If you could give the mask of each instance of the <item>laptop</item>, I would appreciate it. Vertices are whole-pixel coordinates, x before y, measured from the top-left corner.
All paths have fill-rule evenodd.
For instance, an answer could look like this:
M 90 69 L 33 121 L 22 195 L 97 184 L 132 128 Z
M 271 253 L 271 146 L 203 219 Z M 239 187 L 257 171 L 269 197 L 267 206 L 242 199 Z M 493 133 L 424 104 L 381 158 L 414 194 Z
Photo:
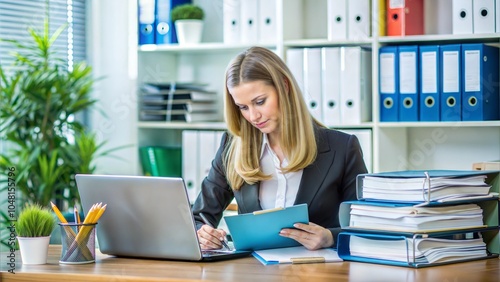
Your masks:
M 136 176 L 77 174 L 75 177 L 83 209 L 86 213 L 94 203 L 102 203 L 107 205 L 106 210 L 99 220 L 96 229 L 96 234 L 100 251 L 105 254 L 117 256 L 196 261 L 210 261 L 228 259 L 248 256 L 251 252 L 246 251 L 210 250 L 202 250 L 199 244 L 195 224 L 183 178 Z

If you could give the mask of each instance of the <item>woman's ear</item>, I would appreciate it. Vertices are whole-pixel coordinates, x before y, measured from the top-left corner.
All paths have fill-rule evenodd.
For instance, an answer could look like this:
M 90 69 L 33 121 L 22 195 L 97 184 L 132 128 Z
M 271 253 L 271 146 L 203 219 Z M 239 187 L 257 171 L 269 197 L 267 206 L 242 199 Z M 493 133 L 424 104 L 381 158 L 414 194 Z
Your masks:
M 285 90 L 286 94 L 289 94 L 290 86 L 290 84 L 289 80 L 285 77 L 283 77 Z

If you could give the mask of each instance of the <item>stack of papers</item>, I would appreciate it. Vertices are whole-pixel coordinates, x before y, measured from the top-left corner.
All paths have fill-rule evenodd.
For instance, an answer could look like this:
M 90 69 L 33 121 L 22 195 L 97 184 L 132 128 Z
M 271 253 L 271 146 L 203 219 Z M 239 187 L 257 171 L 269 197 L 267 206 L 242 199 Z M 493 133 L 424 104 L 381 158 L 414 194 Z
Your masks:
M 383 230 L 405 232 L 424 232 L 445 230 L 463 228 L 475 228 L 484 226 L 483 219 L 483 211 L 481 207 L 476 204 L 466 204 L 450 206 L 436 207 L 394 206 L 384 206 L 355 204 L 351 204 L 350 219 L 349 226 L 357 228 Z
M 355 256 L 403 262 L 414 263 L 439 263 L 478 258 L 487 257 L 486 245 L 482 238 L 458 240 L 451 239 L 429 238 L 393 240 L 389 240 L 359 237 L 360 236 L 351 236 L 350 241 L 350 255 Z
M 442 202 L 450 200 L 456 200 L 461 198 L 482 197 L 489 195 L 490 186 L 485 183 L 486 175 L 476 175 L 467 177 L 431 177 L 428 179 L 424 177 L 415 178 L 393 177 L 365 176 L 363 180 L 363 198 L 368 199 L 412 202 L 438 201 Z

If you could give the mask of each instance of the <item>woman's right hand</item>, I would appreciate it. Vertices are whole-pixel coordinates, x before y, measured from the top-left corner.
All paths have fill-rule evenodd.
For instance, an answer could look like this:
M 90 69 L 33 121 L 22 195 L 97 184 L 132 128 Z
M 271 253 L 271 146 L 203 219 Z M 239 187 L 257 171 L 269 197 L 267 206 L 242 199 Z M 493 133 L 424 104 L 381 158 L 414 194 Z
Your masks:
M 206 224 L 204 224 L 201 228 L 197 230 L 197 234 L 199 241 L 199 242 L 201 249 L 209 250 L 212 249 L 218 249 L 222 248 L 223 244 L 222 246 L 221 240 L 222 242 L 226 236 L 227 235 L 225 231 L 221 229 L 215 229 L 210 226 Z

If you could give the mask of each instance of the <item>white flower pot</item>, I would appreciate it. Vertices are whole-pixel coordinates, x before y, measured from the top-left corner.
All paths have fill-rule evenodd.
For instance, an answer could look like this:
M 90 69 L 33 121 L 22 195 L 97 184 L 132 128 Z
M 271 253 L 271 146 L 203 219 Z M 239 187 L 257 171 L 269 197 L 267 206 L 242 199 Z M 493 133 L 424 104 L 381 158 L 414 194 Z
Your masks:
M 180 45 L 197 44 L 201 42 L 201 38 L 203 29 L 203 20 L 178 20 L 174 22 L 176 30 L 177 38 Z
M 50 235 L 45 237 L 17 237 L 19 244 L 20 251 L 23 264 L 46 264 L 47 262 L 49 242 L 50 242 Z

